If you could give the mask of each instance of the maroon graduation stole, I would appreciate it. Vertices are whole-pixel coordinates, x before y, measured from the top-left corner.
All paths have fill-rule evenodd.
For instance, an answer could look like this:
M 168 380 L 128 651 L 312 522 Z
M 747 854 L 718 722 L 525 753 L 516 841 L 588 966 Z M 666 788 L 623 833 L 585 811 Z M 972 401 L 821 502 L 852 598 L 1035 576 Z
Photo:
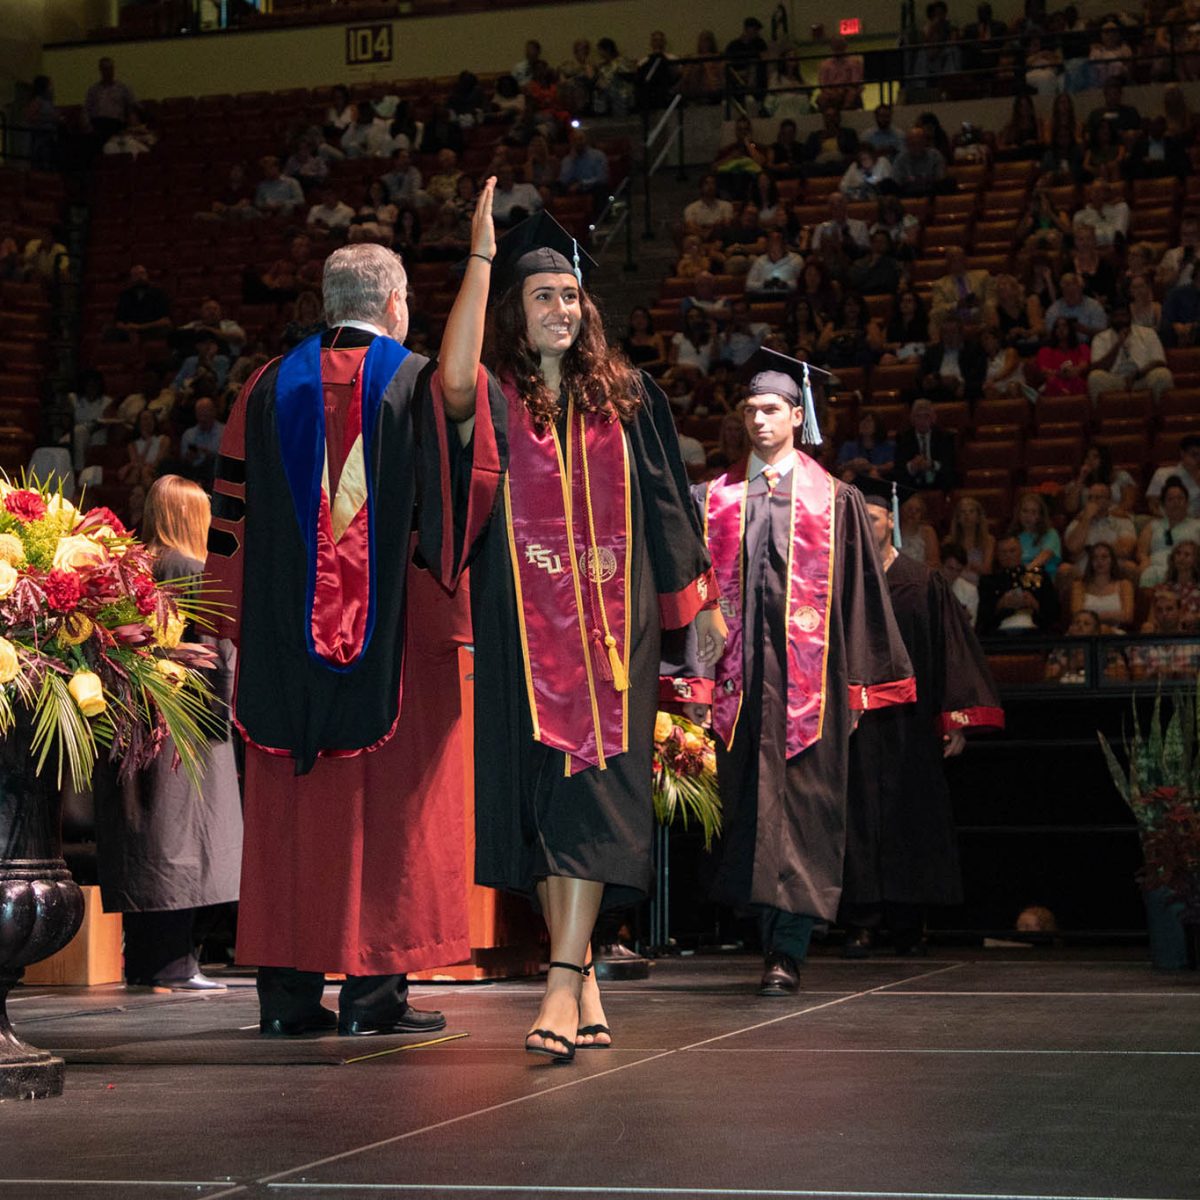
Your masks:
M 787 581 L 787 757 L 792 757 L 815 743 L 821 737 L 827 690 L 828 628 L 833 589 L 834 549 L 834 481 L 825 470 L 798 451 L 793 471 Z M 705 500 L 705 532 L 722 598 L 720 604 L 729 626 L 729 638 L 717 668 L 713 699 L 713 728 L 728 749 L 732 748 L 743 700 L 744 682 L 744 557 L 748 459 L 742 461 L 708 484 Z
M 627 612 L 630 583 L 631 522 L 629 464 L 623 427 L 618 420 L 579 412 L 569 399 L 565 440 L 553 426 L 540 433 L 510 379 L 501 383 L 508 402 L 509 467 L 504 484 L 505 510 L 527 691 L 535 740 L 566 753 L 568 775 L 592 766 L 605 769 L 607 758 L 627 750 L 627 700 L 630 641 Z

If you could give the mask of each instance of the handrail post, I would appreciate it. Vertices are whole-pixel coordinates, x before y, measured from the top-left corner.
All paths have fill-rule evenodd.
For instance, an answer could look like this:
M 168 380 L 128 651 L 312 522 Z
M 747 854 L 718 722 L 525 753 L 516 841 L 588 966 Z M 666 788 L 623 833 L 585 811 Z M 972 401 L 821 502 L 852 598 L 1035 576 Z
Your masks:
M 653 240 L 651 188 L 650 140 L 649 133 L 649 113 L 643 105 L 642 114 L 643 136 L 643 161 L 642 165 L 643 175 L 644 230 L 643 235 L 643 240 Z
M 684 130 L 685 120 L 684 114 L 685 105 L 681 100 L 677 108 L 677 135 L 678 149 L 676 179 L 679 183 L 687 180 L 685 161 Z

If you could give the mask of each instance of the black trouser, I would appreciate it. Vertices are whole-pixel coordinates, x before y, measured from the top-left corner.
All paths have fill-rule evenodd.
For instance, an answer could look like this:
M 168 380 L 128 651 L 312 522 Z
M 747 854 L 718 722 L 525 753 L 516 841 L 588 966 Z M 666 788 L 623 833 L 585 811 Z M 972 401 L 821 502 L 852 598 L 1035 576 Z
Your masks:
M 806 961 L 810 942 L 815 923 L 814 916 L 793 913 L 763 905 L 758 907 L 763 951 L 765 956 L 777 953 L 787 954 L 799 963 Z
M 925 907 L 921 905 L 887 902 L 878 904 L 843 904 L 840 914 L 842 922 L 851 928 L 866 929 L 875 932 L 886 926 L 897 949 L 908 949 L 920 942 L 923 936 L 925 919 Z
M 179 981 L 189 979 L 199 972 L 198 948 L 225 905 L 162 911 L 123 913 L 125 973 L 127 983 L 146 984 L 156 981 Z
M 277 1020 L 287 1023 L 302 1023 L 320 1006 L 325 982 L 324 973 L 297 970 L 292 968 L 260 966 L 257 971 L 257 987 L 262 1021 Z M 385 1019 L 402 1015 L 407 1006 L 408 985 L 406 974 L 347 976 L 339 993 L 339 1014 L 342 1021 Z

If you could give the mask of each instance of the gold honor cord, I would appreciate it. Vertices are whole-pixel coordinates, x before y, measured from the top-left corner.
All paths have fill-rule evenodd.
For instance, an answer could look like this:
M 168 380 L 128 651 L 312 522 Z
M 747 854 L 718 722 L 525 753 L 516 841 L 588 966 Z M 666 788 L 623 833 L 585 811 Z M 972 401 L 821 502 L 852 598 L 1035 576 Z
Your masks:
M 585 497 L 589 544 L 587 569 L 586 573 L 595 586 L 599 614 L 603 629 L 604 641 L 612 673 L 614 689 L 618 692 L 626 692 L 629 686 L 628 674 L 609 624 L 601 582 L 600 556 L 595 531 L 586 440 L 585 414 L 579 413 L 580 451 Z M 627 556 L 631 552 L 628 543 L 624 549 Z

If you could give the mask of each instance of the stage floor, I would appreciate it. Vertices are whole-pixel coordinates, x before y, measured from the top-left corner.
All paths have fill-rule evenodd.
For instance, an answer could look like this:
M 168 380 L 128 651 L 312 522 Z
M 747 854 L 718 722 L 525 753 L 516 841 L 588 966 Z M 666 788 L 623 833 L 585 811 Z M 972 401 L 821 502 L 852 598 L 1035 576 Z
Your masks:
M 9 1010 L 21 1034 L 68 1057 L 67 1092 L 60 1100 L 0 1103 L 0 1198 L 80 1200 L 385 1197 L 533 1200 L 549 1197 L 781 1197 L 1027 1200 L 1038 1198 L 1200 1199 L 1200 975 L 1156 972 L 1136 960 L 1035 949 L 851 962 L 821 955 L 804 969 L 802 994 L 785 1000 L 756 997 L 760 961 L 742 956 L 660 960 L 646 982 L 607 984 L 607 1008 L 617 1045 L 560 1066 L 521 1053 L 520 1041 L 535 1012 L 538 982 L 416 987 L 414 1003 L 445 1010 L 454 1040 L 409 1049 L 420 1037 L 268 1041 L 257 1036 L 253 987 L 207 996 L 128 994 L 123 988 L 15 990 Z

